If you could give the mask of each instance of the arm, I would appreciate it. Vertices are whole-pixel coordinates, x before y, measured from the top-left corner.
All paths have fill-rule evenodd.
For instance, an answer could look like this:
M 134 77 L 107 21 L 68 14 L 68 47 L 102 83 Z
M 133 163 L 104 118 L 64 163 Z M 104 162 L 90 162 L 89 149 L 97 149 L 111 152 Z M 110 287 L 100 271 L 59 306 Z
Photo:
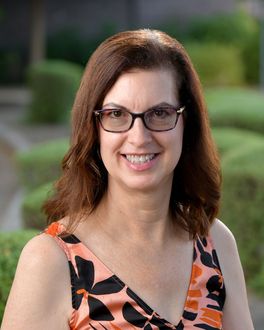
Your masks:
M 211 233 L 217 253 L 223 275 L 226 288 L 226 300 L 223 313 L 223 330 L 238 330 L 242 329 L 246 330 L 250 330 L 254 329 L 249 309 L 244 276 L 239 256 L 235 239 L 229 229 L 220 221 L 216 219 L 211 229 Z
M 6 307 L 1 330 L 15 330 L 36 329 L 40 330 L 44 329 L 57 330 L 69 329 L 68 322 L 71 312 L 71 291 L 70 278 L 67 260 L 63 252 L 55 241 L 49 236 L 42 234 L 29 241 L 22 251 L 18 264 L 15 276 Z

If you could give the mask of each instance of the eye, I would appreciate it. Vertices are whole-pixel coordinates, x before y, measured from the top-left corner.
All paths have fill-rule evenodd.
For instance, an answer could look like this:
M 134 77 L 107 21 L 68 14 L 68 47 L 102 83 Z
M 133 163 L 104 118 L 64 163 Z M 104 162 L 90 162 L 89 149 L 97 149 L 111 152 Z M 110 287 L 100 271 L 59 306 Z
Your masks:
M 124 111 L 123 111 L 119 109 L 111 109 L 107 110 L 103 113 L 109 118 L 114 118 L 112 119 L 119 118 L 125 115 Z
M 155 117 L 160 119 L 165 118 L 171 115 L 171 109 L 167 108 L 159 108 L 151 110 L 151 113 L 152 117 Z

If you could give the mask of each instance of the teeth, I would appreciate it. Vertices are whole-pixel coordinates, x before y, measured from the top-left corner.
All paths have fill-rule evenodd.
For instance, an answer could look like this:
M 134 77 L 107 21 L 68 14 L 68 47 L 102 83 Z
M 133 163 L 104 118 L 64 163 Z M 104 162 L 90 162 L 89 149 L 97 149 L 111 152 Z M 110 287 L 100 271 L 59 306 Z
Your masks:
M 147 154 L 145 155 L 126 155 L 126 159 L 130 162 L 134 164 L 141 164 L 151 161 L 155 156 L 155 154 Z

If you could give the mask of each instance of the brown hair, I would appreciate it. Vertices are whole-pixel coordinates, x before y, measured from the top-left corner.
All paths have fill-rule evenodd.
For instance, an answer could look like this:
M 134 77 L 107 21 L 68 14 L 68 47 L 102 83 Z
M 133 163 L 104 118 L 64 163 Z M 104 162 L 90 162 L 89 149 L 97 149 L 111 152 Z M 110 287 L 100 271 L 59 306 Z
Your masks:
M 191 236 L 200 235 L 206 235 L 219 209 L 221 175 L 218 156 L 211 135 L 207 113 L 198 76 L 186 52 L 180 43 L 166 34 L 156 30 L 143 29 L 134 31 L 121 32 L 105 40 L 95 51 L 88 62 L 72 109 L 72 128 L 71 145 L 62 162 L 63 173 L 55 186 L 55 195 L 44 204 L 44 209 L 47 215 L 49 223 L 66 216 L 70 217 L 69 230 L 80 221 L 81 216 L 92 212 L 98 205 L 107 188 L 107 172 L 97 152 L 99 143 L 96 123 L 93 114 L 93 109 L 100 109 L 105 96 L 122 73 L 135 68 L 148 70 L 157 68 L 168 69 L 177 74 L 177 83 L 175 87 L 179 90 L 180 104 L 186 107 L 184 120 L 185 120 L 182 155 L 175 170 L 170 202 L 170 211 L 180 225 L 190 232 Z

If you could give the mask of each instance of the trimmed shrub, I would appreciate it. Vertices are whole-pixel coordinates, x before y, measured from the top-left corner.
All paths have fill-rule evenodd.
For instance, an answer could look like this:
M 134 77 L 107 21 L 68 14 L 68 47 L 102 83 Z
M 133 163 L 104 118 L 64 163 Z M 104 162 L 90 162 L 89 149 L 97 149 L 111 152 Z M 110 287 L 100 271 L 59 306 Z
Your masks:
M 220 14 L 207 17 L 203 17 L 193 21 L 190 25 L 188 29 L 187 34 L 190 39 L 205 42 L 213 42 L 233 44 L 237 46 L 244 45 L 251 39 L 258 29 L 258 25 L 256 19 L 255 19 L 245 11 L 236 11 L 238 12 L 227 14 Z
M 235 127 L 262 133 L 264 133 L 264 97 L 261 92 L 254 90 L 239 88 L 217 88 L 213 89 L 207 89 L 205 93 L 210 119 L 213 126 Z
M 82 74 L 83 68 L 79 65 L 64 61 L 58 60 L 49 60 L 30 66 L 28 74 L 29 85 L 32 90 L 32 102 L 28 112 L 28 119 L 32 122 L 42 122 L 55 123 L 64 121 L 68 119 L 75 95 L 79 85 Z
M 187 38 L 194 41 L 206 43 L 211 42 L 221 43 L 222 44 L 235 46 L 241 53 L 241 57 L 243 64 L 246 81 L 249 83 L 257 84 L 259 80 L 259 68 L 260 64 L 259 57 L 259 41 L 260 27 L 257 20 L 245 11 L 237 11 L 239 12 L 228 14 L 222 14 L 211 16 L 207 18 L 204 17 L 194 21 L 189 27 L 187 33 Z
M 14 277 L 17 264 L 19 256 L 23 247 L 29 239 L 36 235 L 37 231 L 29 231 L 25 231 L 13 232 L 0 232 L 0 325 L 2 320 L 4 310 L 8 296 L 12 283 Z
M 53 187 L 52 183 L 47 183 L 42 185 L 35 189 L 27 193 L 26 194 L 22 203 L 22 208 L 23 228 L 33 228 L 43 230 L 46 225 L 46 217 L 42 210 L 42 206 L 44 202 L 53 191 Z
M 185 46 L 198 73 L 200 77 L 202 84 L 206 86 L 240 85 L 244 84 L 244 78 L 243 65 L 239 51 L 235 47 L 231 46 L 209 43 L 186 43 Z
M 246 278 L 250 279 L 249 284 L 257 278 L 262 270 L 264 257 L 264 227 L 263 216 L 264 194 L 264 174 L 263 170 L 264 158 L 264 141 L 255 145 L 247 145 L 234 151 L 233 153 L 229 152 L 222 158 L 223 178 L 223 192 L 221 214 L 222 219 L 232 231 L 236 237 L 241 258 L 245 273 Z M 262 283 L 262 289 L 264 292 L 264 283 Z
M 224 127 L 219 128 L 213 128 L 212 131 L 213 136 L 218 149 L 221 156 L 224 157 L 230 152 L 232 153 L 236 150 L 244 149 L 244 147 L 249 146 L 253 146 L 261 144 L 264 142 L 264 136 L 260 134 L 250 131 L 234 128 Z
M 21 152 L 17 154 L 16 158 L 19 168 L 21 181 L 26 188 L 31 188 L 31 189 L 47 182 L 53 181 L 59 177 L 61 170 L 61 162 L 65 154 L 68 149 L 69 145 L 68 141 L 65 139 L 61 139 L 39 144 L 35 146 L 30 150 Z

